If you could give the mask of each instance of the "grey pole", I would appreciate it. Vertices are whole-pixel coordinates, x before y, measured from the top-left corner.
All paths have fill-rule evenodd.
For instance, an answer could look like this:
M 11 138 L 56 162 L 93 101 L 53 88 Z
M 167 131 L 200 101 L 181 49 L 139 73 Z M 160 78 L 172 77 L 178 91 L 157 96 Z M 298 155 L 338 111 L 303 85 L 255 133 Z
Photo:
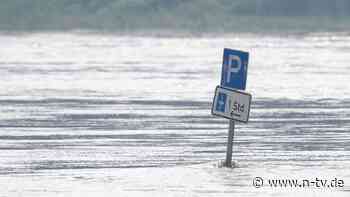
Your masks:
M 229 128 L 228 141 L 227 146 L 226 159 L 225 166 L 228 167 L 232 167 L 232 149 L 233 145 L 234 131 L 235 124 L 234 120 L 230 120 L 229 124 Z

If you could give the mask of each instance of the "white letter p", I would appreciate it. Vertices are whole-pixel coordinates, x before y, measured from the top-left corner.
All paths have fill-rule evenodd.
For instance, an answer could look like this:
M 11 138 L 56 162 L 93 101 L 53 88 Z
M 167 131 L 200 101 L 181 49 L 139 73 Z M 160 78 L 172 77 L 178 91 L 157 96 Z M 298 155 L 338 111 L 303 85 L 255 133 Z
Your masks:
M 238 73 L 240 71 L 242 64 L 242 62 L 239 56 L 233 55 L 229 55 L 228 60 L 228 70 L 226 80 L 227 78 L 226 82 L 229 83 L 231 78 L 231 73 Z M 238 63 L 237 64 L 233 64 L 234 61 Z

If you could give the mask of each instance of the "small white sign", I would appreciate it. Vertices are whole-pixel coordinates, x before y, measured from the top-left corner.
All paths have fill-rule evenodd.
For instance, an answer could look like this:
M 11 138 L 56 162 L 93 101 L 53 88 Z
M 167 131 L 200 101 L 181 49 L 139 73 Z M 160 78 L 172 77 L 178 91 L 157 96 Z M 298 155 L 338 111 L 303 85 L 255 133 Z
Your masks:
M 252 96 L 250 94 L 240 91 L 217 86 L 215 91 L 215 95 L 212 107 L 212 114 L 218 116 L 246 123 L 248 122 L 250 110 L 251 100 Z

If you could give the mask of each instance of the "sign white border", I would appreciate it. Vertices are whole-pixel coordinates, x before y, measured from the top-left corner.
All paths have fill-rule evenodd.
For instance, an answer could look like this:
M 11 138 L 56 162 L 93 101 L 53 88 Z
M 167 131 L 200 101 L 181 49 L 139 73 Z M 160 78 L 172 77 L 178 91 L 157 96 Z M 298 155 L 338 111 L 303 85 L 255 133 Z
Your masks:
M 212 105 L 211 112 L 213 115 L 221 117 L 228 119 L 237 121 L 245 123 L 247 123 L 249 119 L 250 113 L 250 109 L 251 105 L 252 95 L 248 93 L 241 91 L 224 87 L 220 86 L 217 86 L 215 90 L 215 94 Z M 221 88 L 222 89 L 228 92 L 233 92 L 239 94 L 244 95 L 249 97 L 249 106 L 247 114 L 247 116 L 246 120 L 235 119 L 234 117 L 227 115 L 224 114 L 226 113 L 219 113 L 214 110 L 214 109 L 216 105 L 218 92 Z

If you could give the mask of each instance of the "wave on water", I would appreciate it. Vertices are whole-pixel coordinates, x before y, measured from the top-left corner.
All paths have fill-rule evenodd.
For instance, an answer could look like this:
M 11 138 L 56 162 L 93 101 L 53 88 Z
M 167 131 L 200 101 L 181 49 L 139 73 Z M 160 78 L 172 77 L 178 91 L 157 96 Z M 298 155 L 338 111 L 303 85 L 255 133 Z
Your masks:
M 172 166 L 196 164 L 220 161 L 225 153 L 227 129 L 227 120 L 214 117 L 210 114 L 210 103 L 206 102 L 182 100 L 135 100 L 85 99 L 4 99 L 0 100 L 0 105 L 12 110 L 6 114 L 10 117 L 0 119 L 0 128 L 7 131 L 0 135 L 1 144 L 0 149 L 4 153 L 12 151 L 18 151 L 19 156 L 12 158 L 12 166 L 3 169 L 0 173 L 33 173 L 41 170 L 74 169 L 125 168 Z M 251 122 L 247 125 L 237 125 L 235 141 L 240 149 L 235 156 L 247 161 L 284 160 L 284 157 L 298 161 L 311 160 L 322 162 L 331 159 L 348 159 L 350 155 L 342 155 L 336 158 L 333 154 L 337 155 L 341 154 L 350 147 L 347 131 L 350 127 L 350 101 L 331 99 L 312 100 L 270 99 L 266 98 L 254 100 L 252 107 Z M 39 156 L 31 158 L 25 152 L 37 152 Z M 308 151 L 314 151 L 314 158 L 309 158 Z M 59 160 L 54 159 L 51 154 L 59 154 Z M 20 155 L 27 159 L 26 164 L 20 164 L 23 159 Z M 268 157 L 265 152 L 270 152 Z

